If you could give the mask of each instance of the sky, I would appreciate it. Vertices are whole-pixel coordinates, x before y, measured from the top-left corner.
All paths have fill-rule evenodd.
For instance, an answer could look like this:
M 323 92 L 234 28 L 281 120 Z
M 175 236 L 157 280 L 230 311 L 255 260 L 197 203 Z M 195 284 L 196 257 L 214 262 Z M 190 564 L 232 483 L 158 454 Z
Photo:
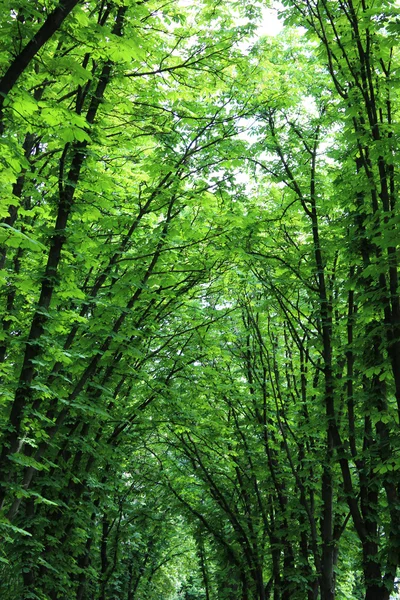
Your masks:
M 283 24 L 282 20 L 279 20 L 277 16 L 277 10 L 273 8 L 264 8 L 262 12 L 263 12 L 263 18 L 259 28 L 258 29 L 258 34 L 261 36 L 266 35 L 270 36 L 274 36 L 278 34 L 283 28 Z

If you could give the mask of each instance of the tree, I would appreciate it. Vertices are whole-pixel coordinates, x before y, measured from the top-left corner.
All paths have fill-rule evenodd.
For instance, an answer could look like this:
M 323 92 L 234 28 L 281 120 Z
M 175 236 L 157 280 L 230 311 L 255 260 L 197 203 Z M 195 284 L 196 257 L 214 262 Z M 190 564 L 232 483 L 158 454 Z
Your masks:
M 202 315 L 196 313 L 198 293 L 220 258 L 212 256 L 214 240 L 221 235 L 223 223 L 212 223 L 214 210 L 230 182 L 213 171 L 221 173 L 240 115 L 229 110 L 232 89 L 229 58 L 247 27 L 233 28 L 226 9 L 206 5 L 184 11 L 179 7 L 162 10 L 156 3 L 134 3 L 119 6 L 93 3 L 77 6 L 25 63 L 6 99 L 3 136 L 5 144 L 3 182 L 10 201 L 2 216 L 3 328 L 1 355 L 5 400 L 2 425 L 1 483 L 5 550 L 13 572 L 22 572 L 19 593 L 25 597 L 87 594 L 87 580 L 98 575 L 89 570 L 91 548 L 98 540 L 98 516 L 107 513 L 108 478 L 120 476 L 123 465 L 113 465 L 122 439 L 129 434 L 139 412 L 149 405 L 182 367 L 179 353 L 198 329 L 207 325 Z M 26 49 L 37 43 L 43 17 L 28 8 L 23 20 L 10 9 L 4 16 L 10 34 L 19 29 Z M 60 562 L 58 548 L 61 543 L 69 554 L 59 575 L 51 580 L 49 574 Z M 107 571 L 103 562 L 100 578 L 106 583 Z M 193 89 L 199 89 L 199 98 L 193 98 Z M 216 22 L 225 24 L 217 34 Z M 42 27 L 54 18 L 51 12 Z M 53 520 L 62 521 L 62 532 Z
M 398 432 L 400 397 L 400 306 L 397 277 L 397 140 L 398 10 L 394 2 L 286 0 L 282 12 L 286 28 L 275 40 L 253 38 L 258 10 L 240 2 L 160 3 L 149 2 L 37 4 L 7 5 L 1 17 L 5 33 L 1 49 L 0 116 L 3 147 L 1 181 L 5 199 L 0 230 L 2 287 L 0 357 L 2 391 L 0 471 L 3 597 L 13 598 L 169 598 L 260 600 L 343 599 L 387 600 L 395 591 L 399 561 Z

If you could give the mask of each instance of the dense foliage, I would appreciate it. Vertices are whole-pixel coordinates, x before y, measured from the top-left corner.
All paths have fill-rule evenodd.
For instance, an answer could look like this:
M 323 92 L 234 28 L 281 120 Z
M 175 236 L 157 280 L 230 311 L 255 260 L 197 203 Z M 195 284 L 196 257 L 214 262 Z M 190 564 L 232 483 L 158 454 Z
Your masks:
M 257 29 L 268 5 L 237 0 L 189 2 L 68 0 L 13 3 L 1 2 L 0 76 L 1 193 L 0 221 L 0 378 L 1 382 L 0 517 L 0 595 L 6 600 L 157 600 L 388 600 L 397 596 L 400 555 L 400 337 L 398 173 L 400 8 L 394 0 L 286 0 L 278 7 L 284 28 L 276 37 L 260 36 Z

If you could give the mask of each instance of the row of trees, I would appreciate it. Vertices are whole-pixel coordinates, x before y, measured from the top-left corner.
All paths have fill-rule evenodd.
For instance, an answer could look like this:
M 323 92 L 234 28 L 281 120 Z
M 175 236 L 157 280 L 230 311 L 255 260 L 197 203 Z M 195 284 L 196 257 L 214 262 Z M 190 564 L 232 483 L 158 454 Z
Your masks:
M 257 9 L 240 2 L 167 3 L 147 2 L 68 2 L 4 7 L 0 112 L 3 168 L 0 175 L 4 198 L 1 227 L 2 326 L 0 353 L 2 395 L 0 472 L 2 545 L 0 590 L 6 599 L 105 599 L 280 600 L 388 599 L 395 592 L 400 559 L 399 452 L 400 380 L 400 303 L 397 278 L 398 236 L 396 151 L 398 144 L 398 10 L 394 2 L 289 0 L 281 7 L 287 28 L 277 38 L 256 40 Z

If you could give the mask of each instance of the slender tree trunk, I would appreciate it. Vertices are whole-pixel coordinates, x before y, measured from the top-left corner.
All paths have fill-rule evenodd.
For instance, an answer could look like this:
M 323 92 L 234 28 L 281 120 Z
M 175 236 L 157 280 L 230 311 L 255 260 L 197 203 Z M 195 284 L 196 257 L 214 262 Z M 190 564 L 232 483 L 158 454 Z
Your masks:
M 210 583 L 207 565 L 207 559 L 205 549 L 204 541 L 201 532 L 198 532 L 197 539 L 198 550 L 201 570 L 206 600 L 210 600 Z
M 273 600 L 281 600 L 281 582 L 280 559 L 280 555 L 281 553 L 279 540 L 275 536 L 271 536 L 270 542 L 271 544 L 272 566 L 273 588 Z
M 100 546 L 100 557 L 101 561 L 100 577 L 101 581 L 100 588 L 99 600 L 105 600 L 106 596 L 106 587 L 107 581 L 106 576 L 108 568 L 109 563 L 108 558 L 108 544 L 109 526 L 109 522 L 105 513 L 102 521 L 102 534 Z

